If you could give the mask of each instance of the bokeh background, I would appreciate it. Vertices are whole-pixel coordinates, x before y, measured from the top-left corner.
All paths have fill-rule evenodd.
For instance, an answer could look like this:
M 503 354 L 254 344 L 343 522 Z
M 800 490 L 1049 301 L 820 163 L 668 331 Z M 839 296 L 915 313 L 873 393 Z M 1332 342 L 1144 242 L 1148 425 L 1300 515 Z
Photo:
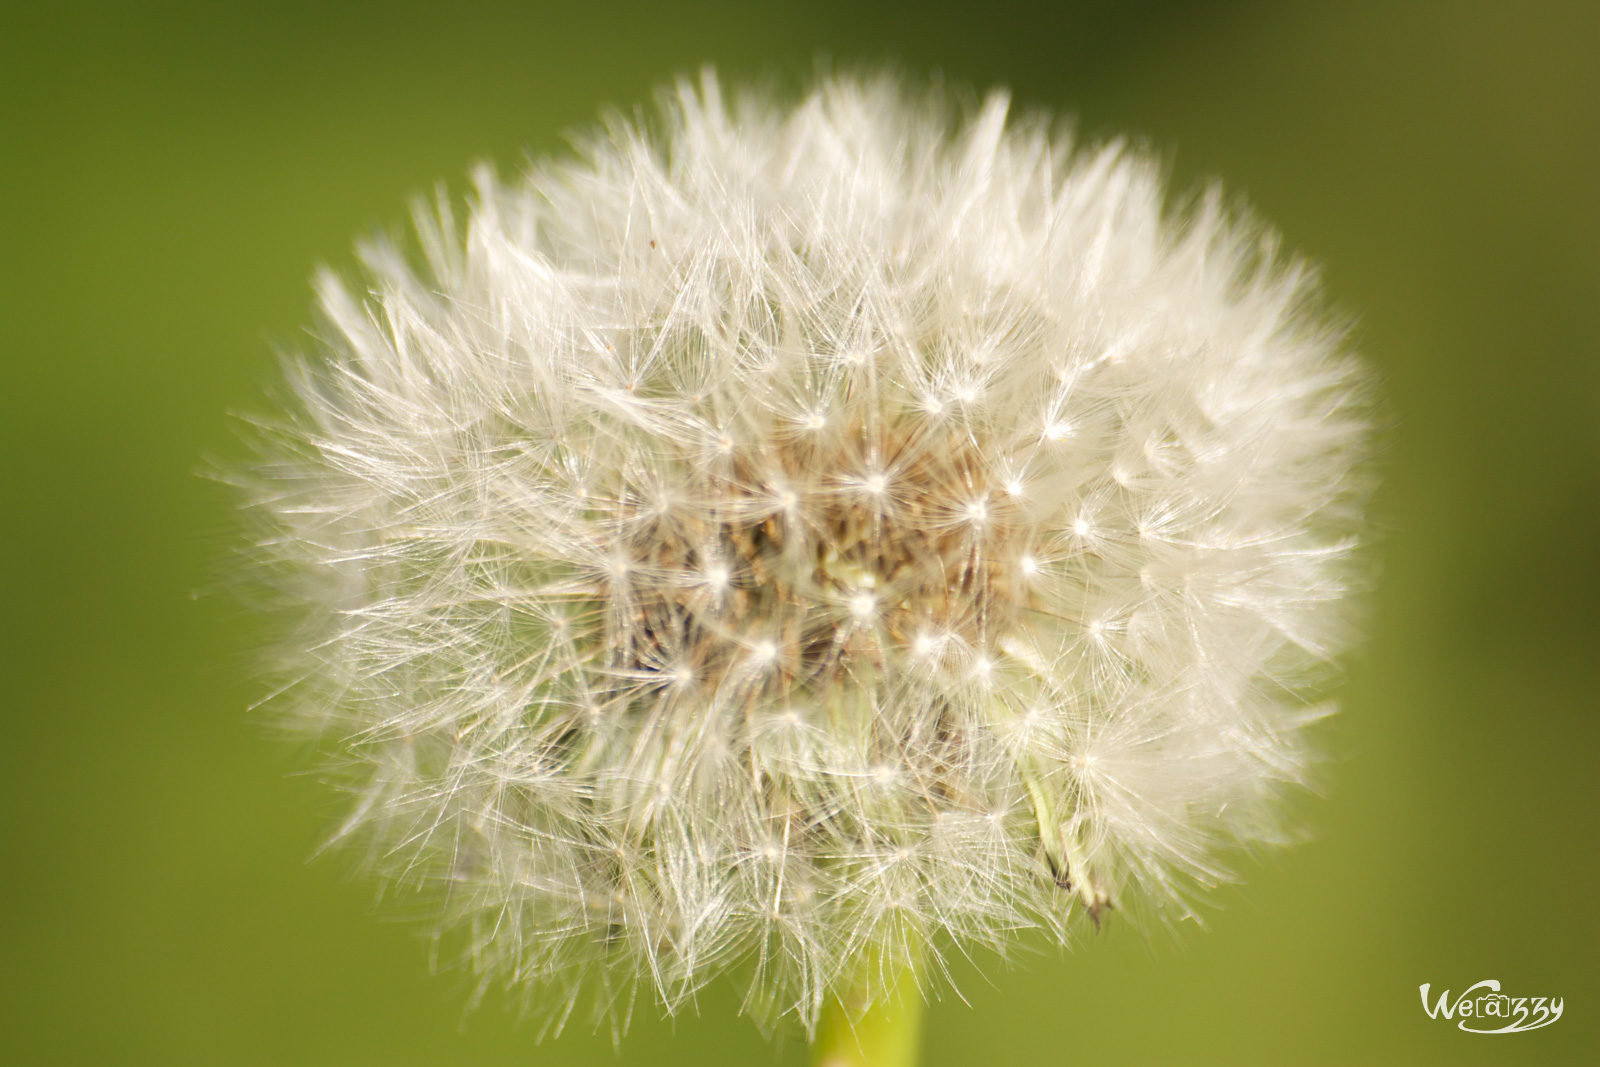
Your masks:
M 262 692 L 246 666 L 263 627 L 216 588 L 233 532 L 228 495 L 194 473 L 207 458 L 239 455 L 229 414 L 261 406 L 278 348 L 304 337 L 315 265 L 348 266 L 354 238 L 404 224 L 407 198 L 488 158 L 506 168 L 553 150 L 607 104 L 631 108 L 666 78 L 712 60 L 728 75 L 798 85 L 817 62 L 896 61 L 913 76 L 1014 89 L 1019 103 L 1074 113 L 1090 138 L 1129 133 L 1161 151 L 1180 191 L 1219 176 L 1321 265 L 1333 301 L 1358 315 L 1357 342 L 1383 374 L 1390 417 L 1369 643 L 1352 659 L 1320 796 L 1303 803 L 1308 843 L 1250 864 L 1246 884 L 1219 893 L 1205 928 L 1152 939 L 1115 921 L 1067 955 L 1038 950 L 1008 969 L 980 960 L 930 1016 L 927 1063 L 1600 1063 L 1600 213 L 1600 8 L 1540 3 L 1194 4 L 951 3 L 335 4 L 17 4 L 0 32 L 0 680 L 1 1059 L 18 1064 L 748 1064 L 805 1062 L 797 1033 L 767 1043 L 715 987 L 697 1016 L 665 1022 L 644 1005 L 622 1047 L 578 1027 L 542 1045 L 501 1001 L 468 1012 L 463 977 L 431 970 L 426 940 L 340 858 L 313 856 L 335 807 L 324 788 L 248 709 Z M 1550 1029 L 1511 1037 L 1474 1037 L 1423 1016 L 1417 985 L 1461 987 L 1492 976 L 1510 992 L 1565 996 L 1565 1017 Z

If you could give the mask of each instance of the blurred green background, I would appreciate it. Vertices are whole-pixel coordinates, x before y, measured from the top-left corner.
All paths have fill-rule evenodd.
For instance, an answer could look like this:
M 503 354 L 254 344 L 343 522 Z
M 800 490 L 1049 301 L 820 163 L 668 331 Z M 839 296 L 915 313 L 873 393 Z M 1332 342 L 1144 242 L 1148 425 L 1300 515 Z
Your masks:
M 801 80 L 816 61 L 897 60 L 910 74 L 1013 87 L 1020 102 L 1075 113 L 1091 137 L 1129 132 L 1161 150 L 1180 190 L 1219 176 L 1323 266 L 1332 299 L 1359 315 L 1358 344 L 1382 372 L 1392 419 L 1379 507 L 1382 576 L 1369 635 L 1323 738 L 1337 757 L 1302 814 L 1312 840 L 1249 866 L 1246 884 L 1220 892 L 1206 928 L 1150 939 L 1118 921 L 1065 957 L 1050 951 L 964 971 L 963 993 L 931 1012 L 927 1063 L 1600 1063 L 1600 73 L 1600 10 L 1591 4 L 973 4 L 915 3 L 550 5 L 275 4 L 14 6 L 1 35 L 0 571 L 3 575 L 0 938 L 5 964 L 0 1059 L 19 1064 L 603 1064 L 617 1061 L 608 1037 L 576 1029 L 543 1044 L 498 1001 L 469 1013 L 460 975 L 431 973 L 426 941 L 338 857 L 312 857 L 336 805 L 247 708 L 261 693 L 246 666 L 261 625 L 213 589 L 232 531 L 228 496 L 194 474 L 205 457 L 238 455 L 228 412 L 260 408 L 277 347 L 303 336 L 316 264 L 349 265 L 352 239 L 404 222 L 407 197 L 488 158 L 513 169 L 526 153 L 556 151 L 606 103 L 631 107 L 667 77 L 713 60 L 729 75 Z M 795 1032 L 767 1044 L 719 986 L 696 1017 L 663 1022 L 643 1007 L 620 1051 L 626 1063 L 804 1063 Z M 1508 1037 L 1474 1037 L 1423 1016 L 1417 985 L 1461 987 L 1492 976 L 1510 992 L 1565 996 L 1565 1017 L 1550 1029 Z

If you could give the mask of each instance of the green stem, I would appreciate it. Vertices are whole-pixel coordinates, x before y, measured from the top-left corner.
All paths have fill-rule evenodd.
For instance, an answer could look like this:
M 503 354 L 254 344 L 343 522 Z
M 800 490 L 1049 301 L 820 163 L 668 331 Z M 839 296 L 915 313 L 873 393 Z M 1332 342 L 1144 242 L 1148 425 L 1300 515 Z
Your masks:
M 923 1001 L 915 966 L 907 965 L 898 969 L 887 986 L 875 1000 L 869 1000 L 866 984 L 830 1002 L 820 1021 L 813 1049 L 813 1064 L 817 1067 L 914 1067 L 918 1060 L 920 1028 Z

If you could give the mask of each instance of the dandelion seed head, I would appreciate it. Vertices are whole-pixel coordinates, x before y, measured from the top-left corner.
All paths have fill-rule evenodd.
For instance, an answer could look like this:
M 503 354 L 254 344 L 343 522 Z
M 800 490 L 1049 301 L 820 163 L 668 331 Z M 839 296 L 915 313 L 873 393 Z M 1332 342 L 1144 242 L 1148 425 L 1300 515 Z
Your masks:
M 1010 120 L 1002 93 L 966 114 L 883 81 L 826 78 L 795 108 L 725 92 L 709 74 L 666 95 L 657 128 L 617 121 L 515 182 L 481 171 L 464 215 L 442 204 L 419 210 L 420 262 L 380 244 L 367 248 L 362 286 L 324 278 L 319 349 L 292 368 L 293 410 L 268 429 L 249 485 L 263 553 L 301 624 L 286 643 L 286 704 L 340 754 L 355 801 L 349 828 L 368 836 L 390 874 L 430 888 L 484 980 L 589 990 L 605 1016 L 643 983 L 672 1011 L 717 973 L 745 969 L 752 1013 L 795 1014 L 805 1026 L 863 958 L 904 956 L 914 943 L 1004 946 L 1025 927 L 1062 939 L 1110 902 L 1184 915 L 1198 893 L 1228 876 L 1229 850 L 1270 833 L 1277 796 L 1305 766 L 1304 700 L 1348 639 L 1342 608 L 1359 527 L 1366 375 L 1312 312 L 1309 273 L 1263 250 L 1259 231 L 1206 197 L 1179 218 L 1167 213 L 1157 165 L 1120 145 L 1080 148 L 1041 119 Z

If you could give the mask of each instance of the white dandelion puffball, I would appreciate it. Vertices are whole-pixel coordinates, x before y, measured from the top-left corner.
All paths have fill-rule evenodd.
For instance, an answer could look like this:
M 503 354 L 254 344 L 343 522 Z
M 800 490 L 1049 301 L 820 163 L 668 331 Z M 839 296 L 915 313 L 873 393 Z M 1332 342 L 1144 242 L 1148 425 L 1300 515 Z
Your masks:
M 285 704 L 342 760 L 355 801 L 350 819 L 392 876 L 427 889 L 481 977 L 532 990 L 563 1013 L 583 989 L 611 1014 L 642 984 L 671 1011 L 717 973 L 741 973 L 752 1012 L 814 1023 L 821 1006 L 872 967 L 950 946 L 1004 948 L 1026 927 L 1059 939 L 1113 905 L 1183 915 L 1239 844 L 1273 837 L 1280 794 L 1303 773 L 1309 690 L 1341 647 L 1366 435 L 1366 376 L 1332 329 L 1308 312 L 1310 274 L 1207 196 L 1178 218 L 1166 211 L 1159 167 L 1124 146 L 1078 149 L 1048 120 L 1009 120 L 1002 94 L 964 112 L 881 80 L 827 77 L 795 107 L 723 94 L 711 74 L 670 94 L 655 125 L 619 120 L 513 183 L 480 172 L 465 214 L 442 203 L 418 214 L 421 254 L 367 247 L 365 293 L 325 277 L 317 350 L 291 373 L 295 399 L 249 476 L 262 547 L 301 623 L 288 647 Z

